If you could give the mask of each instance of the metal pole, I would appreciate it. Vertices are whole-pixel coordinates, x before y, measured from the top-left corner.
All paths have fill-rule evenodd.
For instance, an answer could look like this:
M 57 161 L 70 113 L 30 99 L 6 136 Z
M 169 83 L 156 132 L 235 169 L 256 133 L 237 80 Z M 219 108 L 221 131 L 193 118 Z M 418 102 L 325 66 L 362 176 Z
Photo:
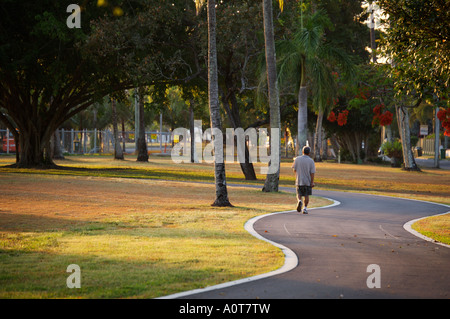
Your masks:
M 87 129 L 84 129 L 84 130 L 83 134 L 84 132 L 83 147 L 83 154 L 87 152 Z
M 74 144 L 73 146 L 74 140 L 74 129 L 71 129 L 71 136 L 70 149 L 70 153 L 72 153 L 73 155 L 74 151 Z
M 162 113 L 160 113 L 160 132 L 159 136 L 160 142 L 160 151 L 162 154 Z
M 138 97 L 139 99 L 137 89 L 135 89 L 135 128 L 135 149 L 137 153 L 138 147 L 139 128 L 139 107 L 138 102 L 139 104 Z
M 96 147 L 97 149 L 97 130 L 95 127 L 94 132 L 94 149 L 93 153 L 96 153 L 97 152 Z
M 374 11 L 372 4 L 370 4 L 370 21 L 369 25 L 370 29 L 370 36 L 372 60 L 373 64 L 377 62 L 376 52 L 375 54 L 376 49 L 375 30 Z
M 435 110 L 435 141 L 434 146 L 435 150 L 434 159 L 434 166 L 435 168 L 439 168 L 439 152 L 440 152 L 439 148 L 440 140 L 439 136 L 440 130 L 440 122 L 437 116 L 438 110 L 439 112 L 439 108 L 438 106 Z

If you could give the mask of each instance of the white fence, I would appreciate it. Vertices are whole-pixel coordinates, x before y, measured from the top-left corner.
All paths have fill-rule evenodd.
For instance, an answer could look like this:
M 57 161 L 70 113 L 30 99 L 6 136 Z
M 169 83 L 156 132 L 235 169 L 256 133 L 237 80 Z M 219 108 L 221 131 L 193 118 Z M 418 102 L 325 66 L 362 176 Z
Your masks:
M 55 132 L 55 141 L 60 143 L 63 152 L 73 154 L 114 153 L 114 139 L 112 130 L 81 130 L 83 131 L 61 129 Z M 170 154 L 172 143 L 171 132 L 166 132 L 150 131 L 145 133 L 148 151 L 156 153 L 165 153 Z M 118 131 L 118 139 L 120 144 L 125 153 L 134 153 L 136 150 L 136 143 L 135 132 L 127 132 Z M 16 150 L 13 137 L 9 130 L 0 130 L 0 153 L 15 153 Z
M 434 156 L 435 150 L 435 140 L 433 139 L 429 139 L 421 138 L 419 141 L 418 146 L 422 147 L 424 156 L 425 155 L 430 155 Z
M 417 146 L 422 148 L 422 151 L 423 155 L 434 156 L 435 154 L 435 139 L 420 138 L 417 144 Z M 444 151 L 446 155 L 444 156 L 448 159 L 450 151 L 449 144 L 449 139 L 446 135 L 444 138 L 439 141 L 439 156 L 442 156 L 441 151 L 442 153 L 441 148 L 442 149 L 446 150 Z

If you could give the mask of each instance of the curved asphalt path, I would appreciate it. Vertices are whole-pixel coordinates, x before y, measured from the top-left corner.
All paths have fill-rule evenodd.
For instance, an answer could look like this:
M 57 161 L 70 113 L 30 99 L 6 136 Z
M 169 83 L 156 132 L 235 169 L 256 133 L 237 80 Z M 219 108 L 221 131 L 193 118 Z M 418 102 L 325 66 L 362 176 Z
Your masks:
M 254 222 L 254 229 L 263 237 L 287 247 L 295 253 L 298 258 L 298 265 L 288 272 L 223 288 L 208 290 L 199 293 L 182 295 L 182 298 L 197 299 L 246 299 L 263 298 L 280 299 L 303 298 L 450 298 L 450 248 L 422 239 L 405 230 L 403 226 L 409 221 L 426 216 L 444 213 L 450 210 L 448 206 L 424 202 L 389 197 L 352 193 L 313 190 L 313 195 L 322 196 L 339 201 L 340 205 L 327 208 L 311 209 L 308 215 L 302 215 L 295 211 L 269 215 Z M 367 267 L 372 264 L 380 266 L 380 276 L 381 288 L 368 288 L 366 281 L 372 273 L 367 271 Z

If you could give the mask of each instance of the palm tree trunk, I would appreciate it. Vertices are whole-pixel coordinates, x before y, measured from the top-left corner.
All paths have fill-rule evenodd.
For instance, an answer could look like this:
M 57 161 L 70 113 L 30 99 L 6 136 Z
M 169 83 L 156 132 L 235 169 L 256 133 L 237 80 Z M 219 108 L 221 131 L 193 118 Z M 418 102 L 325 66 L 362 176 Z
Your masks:
M 213 131 L 215 130 L 222 131 L 221 118 L 219 106 L 218 78 L 217 63 L 216 36 L 216 23 L 215 0 L 208 0 L 207 6 L 208 16 L 208 88 L 209 104 L 211 127 Z M 214 156 L 215 178 L 216 198 L 212 206 L 232 206 L 228 198 L 226 182 L 225 165 L 223 159 L 223 155 L 221 160 Z M 223 147 L 218 140 L 215 137 L 213 141 L 214 145 L 215 155 L 217 155 L 219 147 Z
M 409 117 L 409 113 L 408 108 L 397 105 L 396 104 L 397 122 L 398 120 L 399 131 L 401 139 L 403 155 L 404 167 L 405 170 L 419 171 L 420 170 L 416 164 L 412 153 L 410 139 Z
M 195 127 L 194 108 L 193 104 L 194 102 L 192 98 L 190 101 L 189 111 L 190 115 L 190 159 L 191 163 L 195 163 Z
M 436 107 L 435 112 L 435 125 L 434 129 L 435 137 L 434 150 L 435 148 L 434 157 L 434 167 L 436 168 L 440 168 L 439 158 L 440 154 L 439 155 L 440 149 L 439 151 L 440 141 L 440 121 L 438 117 L 437 118 L 437 114 L 439 111 L 439 107 Z
M 281 130 L 280 111 L 279 97 L 276 66 L 276 57 L 274 35 L 273 24 L 272 1 L 268 0 L 263 0 L 264 31 L 266 60 L 268 90 L 270 110 L 270 117 L 271 137 L 270 141 L 271 149 L 271 159 L 269 165 L 269 172 L 266 176 L 265 185 L 264 183 L 263 191 L 268 192 L 277 192 L 279 183 L 280 159 L 280 134 Z M 276 130 L 278 130 L 278 134 L 276 134 Z
M 320 152 L 321 152 L 322 146 L 322 123 L 324 112 L 322 108 L 320 108 L 318 114 L 316 125 L 316 129 L 314 139 L 314 151 L 315 149 L 314 156 L 314 160 L 317 162 L 321 162 L 322 160 Z
M 304 60 L 303 58 L 302 65 L 302 79 L 300 85 L 298 96 L 298 126 L 297 149 L 297 155 L 301 155 L 302 147 L 306 146 L 307 138 L 307 87 L 304 79 L 305 77 Z
M 126 137 L 125 126 L 125 122 L 123 118 L 121 120 L 122 136 L 122 149 L 125 154 L 126 152 L 126 140 L 125 135 Z

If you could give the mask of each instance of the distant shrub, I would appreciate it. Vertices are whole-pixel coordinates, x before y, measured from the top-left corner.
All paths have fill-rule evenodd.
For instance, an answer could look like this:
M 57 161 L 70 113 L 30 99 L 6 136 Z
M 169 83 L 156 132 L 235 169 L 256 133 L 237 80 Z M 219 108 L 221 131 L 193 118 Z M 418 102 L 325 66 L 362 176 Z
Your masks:
M 384 153 L 385 154 L 392 159 L 393 159 L 392 166 L 399 167 L 403 161 L 403 157 L 402 146 L 401 142 L 398 140 L 396 140 L 392 142 L 385 142 L 382 146 L 382 148 L 381 148 Z

